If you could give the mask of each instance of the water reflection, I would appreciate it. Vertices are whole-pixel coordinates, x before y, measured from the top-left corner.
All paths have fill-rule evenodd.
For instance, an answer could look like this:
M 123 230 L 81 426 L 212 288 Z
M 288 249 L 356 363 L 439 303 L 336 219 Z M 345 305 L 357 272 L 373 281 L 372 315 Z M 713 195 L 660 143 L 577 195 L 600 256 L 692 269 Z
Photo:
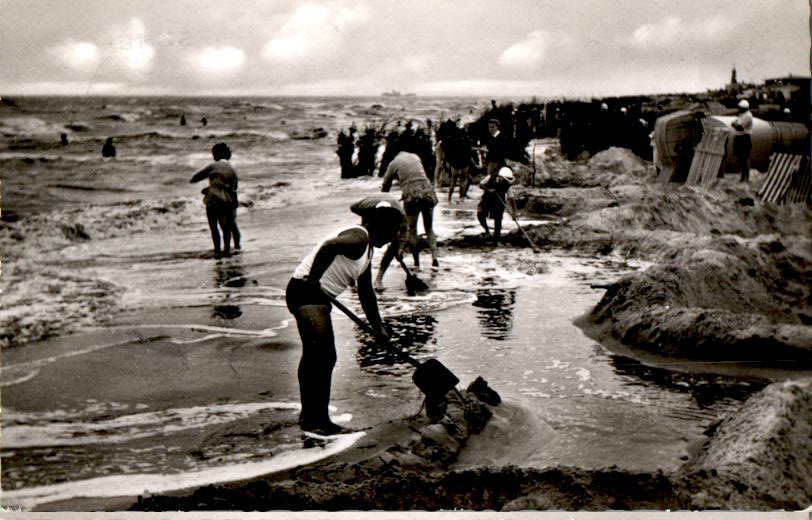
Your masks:
M 234 288 L 244 287 L 246 282 L 242 264 L 238 257 L 232 257 L 215 262 L 214 275 L 214 283 L 217 288 L 225 287 Z M 227 292 L 222 296 L 222 301 L 214 306 L 212 312 L 212 318 L 216 318 L 228 320 L 232 320 L 241 316 L 242 312 L 239 306 L 232 304 L 229 300 L 231 295 Z
M 242 264 L 238 256 L 233 256 L 215 263 L 215 267 L 214 280 L 217 287 L 243 287 L 247 284 Z
M 390 344 L 395 347 L 418 359 L 427 357 L 433 349 L 427 348 L 430 344 L 434 346 L 437 320 L 433 316 L 426 314 L 413 314 L 387 319 L 385 324 L 390 333 Z M 357 354 L 359 365 L 366 371 L 382 374 L 397 374 L 409 372 L 413 369 L 398 356 L 385 347 L 378 344 L 372 336 L 364 331 L 356 328 L 357 339 L 360 344 Z
M 516 289 L 484 288 L 476 291 L 477 300 L 471 304 L 477 308 L 477 316 L 480 322 L 483 336 L 490 339 L 505 340 L 509 338 L 512 329 L 516 298 Z
M 649 383 L 668 390 L 691 395 L 700 408 L 711 408 L 718 403 L 723 403 L 731 400 L 744 401 L 754 393 L 762 389 L 770 382 L 766 379 L 751 377 L 736 377 L 704 373 L 692 373 L 645 365 L 634 359 L 619 355 L 609 355 L 609 361 L 616 373 L 631 384 Z

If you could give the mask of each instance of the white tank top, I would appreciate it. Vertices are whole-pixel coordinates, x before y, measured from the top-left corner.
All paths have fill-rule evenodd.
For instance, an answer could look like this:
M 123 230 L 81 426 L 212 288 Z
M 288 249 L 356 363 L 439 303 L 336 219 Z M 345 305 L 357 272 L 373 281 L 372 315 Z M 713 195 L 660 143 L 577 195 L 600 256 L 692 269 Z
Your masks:
M 358 259 L 354 260 L 342 255 L 337 255 L 325 271 L 320 280 L 321 288 L 335 298 L 353 284 L 356 280 L 369 266 L 372 253 L 372 249 L 367 242 L 366 250 Z M 315 256 L 327 240 L 333 239 L 343 232 L 352 229 L 362 229 L 368 238 L 368 231 L 361 226 L 351 226 L 331 233 L 320 242 L 302 261 L 294 271 L 293 278 L 302 279 L 309 275 Z

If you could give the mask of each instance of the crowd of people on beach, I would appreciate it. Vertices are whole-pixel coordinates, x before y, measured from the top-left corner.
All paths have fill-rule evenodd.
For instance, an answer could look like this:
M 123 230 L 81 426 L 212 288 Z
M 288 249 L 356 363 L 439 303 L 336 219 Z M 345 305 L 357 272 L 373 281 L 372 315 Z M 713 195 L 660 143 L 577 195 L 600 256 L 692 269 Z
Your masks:
M 336 357 L 330 314 L 331 302 L 350 286 L 355 288 L 370 325 L 384 338 L 388 336 L 380 318 L 375 293 L 384 291 L 383 276 L 394 258 L 406 270 L 407 280 L 416 278 L 402 258 L 406 249 L 411 253 L 413 269 L 420 269 L 420 246 L 417 225 L 421 217 L 431 256 L 431 268 L 439 267 L 440 259 L 433 225 L 438 189 L 447 187 L 447 203 L 453 203 L 455 190 L 458 195 L 457 204 L 469 198 L 469 187 L 476 181 L 481 194 L 475 212 L 486 240 L 497 246 L 501 238 L 503 214 L 506 210 L 515 219 L 516 207 L 510 192 L 516 178 L 511 162 L 528 163 L 526 148 L 531 138 L 553 135 L 559 139 L 562 155 L 571 158 L 582 152 L 591 153 L 616 145 L 639 151 L 639 156 L 650 152 L 650 123 L 636 107 L 611 107 L 606 103 L 570 103 L 565 106 L 509 105 L 498 106 L 494 100 L 478 120 L 460 126 L 461 117 L 448 118 L 436 128 L 430 118 L 423 123 L 414 119 L 376 125 L 368 124 L 360 134 L 355 124 L 337 133 L 337 152 L 342 179 L 376 175 L 382 179 L 380 193 L 361 199 L 349 209 L 361 217 L 361 224 L 337 230 L 316 245 L 294 271 L 286 292 L 287 307 L 295 317 L 303 346 L 299 374 L 302 408 L 300 424 L 304 430 L 327 435 L 344 431 L 331 422 L 327 413 L 331 376 Z M 213 162 L 194 173 L 189 182 L 209 181 L 202 193 L 215 258 L 227 257 L 240 248 L 241 235 L 237 224 L 238 178 L 230 163 L 231 151 L 223 141 L 211 147 Z M 735 125 L 734 149 L 741 166 L 741 180 L 746 182 L 753 118 L 746 101 L 741 101 Z M 373 248 L 387 246 L 373 282 L 371 263 Z M 112 136 L 101 149 L 104 158 L 117 156 Z M 396 182 L 401 192 L 399 200 L 387 194 Z M 186 116 L 181 115 L 180 126 L 187 125 Z
M 378 309 L 376 293 L 384 290 L 382 277 L 395 257 L 409 276 L 414 277 L 401 255 L 407 247 L 415 270 L 420 268 L 418 222 L 421 218 L 430 251 L 432 268 L 440 267 L 437 240 L 433 229 L 434 209 L 438 203 L 437 188 L 447 185 L 447 202 L 452 203 L 454 192 L 458 188 L 458 202 L 467 199 L 470 186 L 476 178 L 481 192 L 475 215 L 486 237 L 495 245 L 499 243 L 505 209 L 515 218 L 515 204 L 509 193 L 516 179 L 508 160 L 526 162 L 525 147 L 529 138 L 539 132 L 539 114 L 521 112 L 512 107 L 497 107 L 494 101 L 485 119 L 488 130 L 483 131 L 482 120 L 460 127 L 459 118 L 447 119 L 434 132 L 431 119 L 423 127 L 411 120 L 403 124 L 398 121 L 383 138 L 385 146 L 379 162 L 378 152 L 385 127 L 367 126 L 356 139 L 356 125 L 337 133 L 337 152 L 342 179 L 374 175 L 376 168 L 382 180 L 380 193 L 363 198 L 349 208 L 361 218 L 361 223 L 335 230 L 313 247 L 295 269 L 286 288 L 286 304 L 296 321 L 302 345 L 302 353 L 298 369 L 301 406 L 299 425 L 303 431 L 322 436 L 349 432 L 331 421 L 328 411 L 332 373 L 337 357 L 330 313 L 336 298 L 351 287 L 355 289 L 369 325 L 382 342 L 389 338 Z M 224 142 L 212 147 L 213 162 L 194 174 L 190 183 L 208 179 L 209 184 L 202 191 L 216 258 L 230 255 L 232 239 L 235 251 L 240 248 L 240 234 L 236 224 L 237 176 L 229 161 L 232 152 Z M 630 125 L 646 128 L 649 124 L 641 118 L 634 122 L 625 107 L 613 115 L 604 102 L 593 124 L 602 128 L 601 135 L 607 138 Z M 745 104 L 740 104 L 741 114 L 734 124 L 736 135 L 734 146 L 742 162 L 742 180 L 746 180 L 745 165 L 753 119 Z M 557 110 L 553 115 L 562 149 L 575 125 Z M 372 270 L 373 250 L 385 246 L 385 250 L 373 283 Z M 399 201 L 388 193 L 396 181 L 401 193 Z

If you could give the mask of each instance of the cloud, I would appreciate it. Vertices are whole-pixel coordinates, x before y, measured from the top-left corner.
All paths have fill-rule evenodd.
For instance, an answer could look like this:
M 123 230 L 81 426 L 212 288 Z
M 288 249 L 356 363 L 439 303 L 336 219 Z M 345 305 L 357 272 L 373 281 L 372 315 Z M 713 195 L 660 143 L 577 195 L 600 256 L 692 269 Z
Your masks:
M 300 60 L 312 58 L 333 52 L 342 45 L 344 36 L 356 26 L 367 20 L 368 14 L 364 6 L 345 6 L 306 4 L 299 7 L 281 28 L 278 34 L 263 47 L 262 54 L 264 58 L 272 62 L 292 63 Z
M 144 75 L 152 70 L 154 58 L 156 53 L 154 47 L 149 40 L 145 24 L 138 18 L 131 18 L 125 25 L 113 26 L 111 33 L 112 46 L 110 50 L 114 66 L 123 71 L 138 76 Z
M 47 50 L 49 54 L 62 64 L 78 72 L 89 73 L 100 70 L 103 74 L 122 74 L 133 77 L 143 77 L 152 70 L 156 52 L 148 37 L 144 23 L 139 18 L 132 18 L 127 23 L 112 27 L 103 42 L 97 43 L 68 38 Z
M 641 25 L 634 30 L 629 40 L 632 45 L 638 48 L 659 48 L 680 47 L 697 43 L 710 44 L 717 44 L 727 39 L 734 34 L 736 22 L 727 18 L 719 17 L 712 17 L 694 22 L 688 23 L 676 17 L 671 16 L 657 23 Z
M 244 50 L 230 46 L 223 46 L 217 47 L 209 46 L 187 54 L 187 60 L 193 67 L 198 72 L 205 75 L 209 75 L 217 77 L 232 76 L 241 70 L 246 61 L 246 56 Z
M 514 68 L 521 68 L 534 67 L 540 64 L 547 52 L 549 45 L 549 34 L 545 31 L 538 30 L 530 33 L 524 40 L 512 45 L 502 52 L 498 59 L 499 64 L 505 67 Z
M 57 45 L 49 49 L 49 53 L 62 64 L 67 66 L 77 71 L 84 72 L 92 71 L 99 64 L 99 49 L 97 45 L 91 42 L 79 41 L 70 38 Z

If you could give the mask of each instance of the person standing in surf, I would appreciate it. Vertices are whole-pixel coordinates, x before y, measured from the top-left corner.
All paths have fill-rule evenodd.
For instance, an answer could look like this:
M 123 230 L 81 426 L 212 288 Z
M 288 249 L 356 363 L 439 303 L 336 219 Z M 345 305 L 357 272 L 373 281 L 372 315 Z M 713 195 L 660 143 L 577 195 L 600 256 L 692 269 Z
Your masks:
M 217 259 L 221 256 L 220 235 L 218 227 L 222 230 L 223 240 L 222 256 L 229 256 L 231 251 L 231 241 L 233 236 L 235 250 L 240 248 L 240 234 L 236 224 L 237 192 L 237 177 L 235 171 L 228 162 L 231 156 L 231 151 L 225 143 L 217 143 L 212 148 L 212 155 L 215 161 L 194 174 L 190 181 L 191 184 L 208 178 L 210 185 L 202 190 L 207 218 L 213 243 L 214 255 Z
M 340 229 L 331 233 L 309 252 L 296 268 L 286 288 L 286 306 L 295 318 L 302 343 L 302 354 L 298 368 L 301 408 L 299 426 L 303 431 L 324 435 L 333 435 L 349 431 L 331 421 L 328 410 L 330 398 L 332 373 L 337 357 L 331 318 L 332 303 L 328 296 L 335 298 L 352 285 L 356 286 L 359 299 L 370 326 L 384 338 L 389 338 L 383 326 L 373 288 L 370 264 L 374 247 L 382 247 L 393 240 L 403 219 L 403 213 L 396 201 L 378 197 L 368 197 L 352 205 L 352 211 L 362 216 L 361 224 Z

